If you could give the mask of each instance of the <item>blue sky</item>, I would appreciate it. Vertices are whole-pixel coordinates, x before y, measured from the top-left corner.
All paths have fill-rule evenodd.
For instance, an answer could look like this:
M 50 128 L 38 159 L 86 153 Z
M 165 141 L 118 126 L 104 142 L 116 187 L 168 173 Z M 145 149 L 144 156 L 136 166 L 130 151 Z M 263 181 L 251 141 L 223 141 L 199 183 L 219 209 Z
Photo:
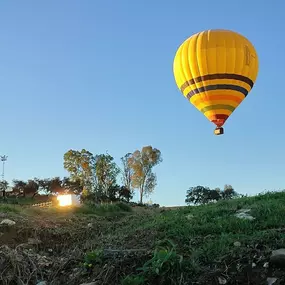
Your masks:
M 164 161 L 154 169 L 158 178 L 158 184 L 151 201 L 166 205 L 183 205 L 186 191 L 190 186 L 201 185 L 212 187 L 222 187 L 226 183 L 231 184 L 240 193 L 254 194 L 266 190 L 276 190 L 285 188 L 284 171 L 285 156 L 284 107 L 285 101 L 284 92 L 279 84 L 284 81 L 285 61 L 283 28 L 285 3 L 278 1 L 257 5 L 257 1 L 203 1 L 203 5 L 196 1 L 126 1 L 74 1 L 70 0 L 28 1 L 15 1 L 1 0 L 0 5 L 0 89 L 1 107 L 0 112 L 1 132 L 0 153 L 9 156 L 6 167 L 6 179 L 61 176 L 66 175 L 63 165 L 63 155 L 69 148 L 78 149 L 86 148 L 95 154 L 107 151 L 120 163 L 120 157 L 145 145 L 151 145 L 161 150 Z M 185 99 L 176 86 L 172 71 L 173 59 L 177 48 L 186 38 L 199 31 L 214 28 L 232 29 L 246 36 L 255 46 L 259 56 L 260 68 L 258 79 L 251 93 L 227 121 L 224 136 L 213 136 L 214 126 Z

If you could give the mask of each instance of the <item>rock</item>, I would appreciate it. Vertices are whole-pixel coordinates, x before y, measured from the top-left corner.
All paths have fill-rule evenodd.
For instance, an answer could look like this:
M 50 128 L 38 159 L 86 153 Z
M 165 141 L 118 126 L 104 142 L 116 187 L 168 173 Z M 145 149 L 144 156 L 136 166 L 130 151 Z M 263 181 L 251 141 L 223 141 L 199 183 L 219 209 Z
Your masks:
M 93 226 L 93 224 L 92 223 L 88 223 L 87 227 L 90 228 L 94 227 Z
M 23 248 L 21 249 L 32 251 L 32 246 L 30 244 L 26 243 L 21 243 L 23 244 L 18 244 L 17 248 L 18 247 L 19 248 Z
M 234 244 L 235 247 L 240 247 L 241 245 L 242 244 L 238 241 L 234 242 Z
M 255 218 L 247 213 L 250 212 L 250 209 L 242 209 L 238 211 L 237 212 L 235 215 L 237 218 L 250 220 L 254 220 Z
M 227 282 L 227 280 L 223 277 L 218 277 L 218 280 L 219 284 L 226 284 Z
M 0 225 L 3 225 L 12 226 L 16 224 L 17 223 L 9 219 L 5 219 L 1 221 Z
M 277 280 L 277 278 L 272 277 L 268 277 L 267 280 L 268 285 L 270 285 L 274 284 Z
M 193 214 L 188 214 L 187 216 L 186 214 L 186 219 L 191 220 L 195 217 L 194 216 Z
M 31 245 L 37 245 L 41 243 L 42 242 L 38 239 L 30 238 L 28 238 L 28 244 Z
M 241 209 L 236 212 L 238 213 L 247 213 L 251 211 L 251 209 Z
M 280 249 L 272 251 L 272 254 L 270 258 L 270 262 L 271 264 L 276 266 L 279 267 L 283 267 L 284 269 L 285 265 L 285 249 L 283 248 Z
M 52 265 L 53 263 L 53 261 L 47 257 L 46 256 L 42 256 L 38 254 L 37 255 L 37 261 L 39 266 L 42 267 L 48 267 Z
M 69 276 L 70 279 L 74 279 L 78 278 L 81 274 L 82 273 L 82 269 L 80 268 L 74 268 L 73 267 L 72 272 Z
M 269 266 L 269 262 L 265 262 L 263 266 L 264 268 L 268 268 Z

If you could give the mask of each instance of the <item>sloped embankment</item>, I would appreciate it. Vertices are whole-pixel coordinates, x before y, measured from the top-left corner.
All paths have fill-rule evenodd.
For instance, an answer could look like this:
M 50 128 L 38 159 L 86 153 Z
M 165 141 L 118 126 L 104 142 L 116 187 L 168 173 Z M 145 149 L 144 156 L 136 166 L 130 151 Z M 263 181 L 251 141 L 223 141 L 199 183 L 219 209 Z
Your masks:
M 3 234 L 0 241 L 3 245 L 0 249 L 0 284 L 35 284 L 45 280 L 47 285 L 92 283 L 101 285 L 108 284 L 200 284 L 284 284 L 285 278 L 284 269 L 285 265 L 283 252 L 274 250 L 285 248 L 285 236 L 284 217 L 285 193 L 280 192 L 221 202 L 209 206 L 190 207 L 174 210 L 146 210 L 128 212 L 127 208 L 123 211 L 107 211 L 100 213 L 91 210 L 78 212 L 70 211 L 63 212 L 55 209 L 37 211 L 32 213 L 18 209 L 2 211 L 0 220 L 7 218 L 13 220 L 17 224 L 9 226 L 2 225 L 0 230 Z

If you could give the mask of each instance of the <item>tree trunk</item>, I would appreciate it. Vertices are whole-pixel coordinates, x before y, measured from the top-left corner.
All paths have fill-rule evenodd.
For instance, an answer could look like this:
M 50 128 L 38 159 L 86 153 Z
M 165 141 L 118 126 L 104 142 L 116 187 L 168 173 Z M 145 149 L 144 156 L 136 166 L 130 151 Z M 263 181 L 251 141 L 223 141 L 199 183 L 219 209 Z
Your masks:
M 140 190 L 140 204 L 144 203 L 142 202 L 143 198 L 143 192 L 144 191 Z

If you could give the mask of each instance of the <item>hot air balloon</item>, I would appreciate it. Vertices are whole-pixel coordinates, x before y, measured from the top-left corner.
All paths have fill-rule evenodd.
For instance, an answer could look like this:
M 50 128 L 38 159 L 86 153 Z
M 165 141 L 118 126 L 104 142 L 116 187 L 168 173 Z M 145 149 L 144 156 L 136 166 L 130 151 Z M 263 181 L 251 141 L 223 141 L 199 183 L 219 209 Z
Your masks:
M 232 113 L 246 97 L 252 88 L 256 80 L 258 72 L 258 57 L 255 48 L 247 38 L 233 31 L 216 29 L 218 30 L 208 30 L 197 33 L 185 40 L 178 49 L 174 58 L 173 67 L 174 77 L 177 85 L 182 93 L 199 111 L 205 115 L 207 119 L 216 125 L 215 134 L 220 135 L 224 133 L 223 126 Z

